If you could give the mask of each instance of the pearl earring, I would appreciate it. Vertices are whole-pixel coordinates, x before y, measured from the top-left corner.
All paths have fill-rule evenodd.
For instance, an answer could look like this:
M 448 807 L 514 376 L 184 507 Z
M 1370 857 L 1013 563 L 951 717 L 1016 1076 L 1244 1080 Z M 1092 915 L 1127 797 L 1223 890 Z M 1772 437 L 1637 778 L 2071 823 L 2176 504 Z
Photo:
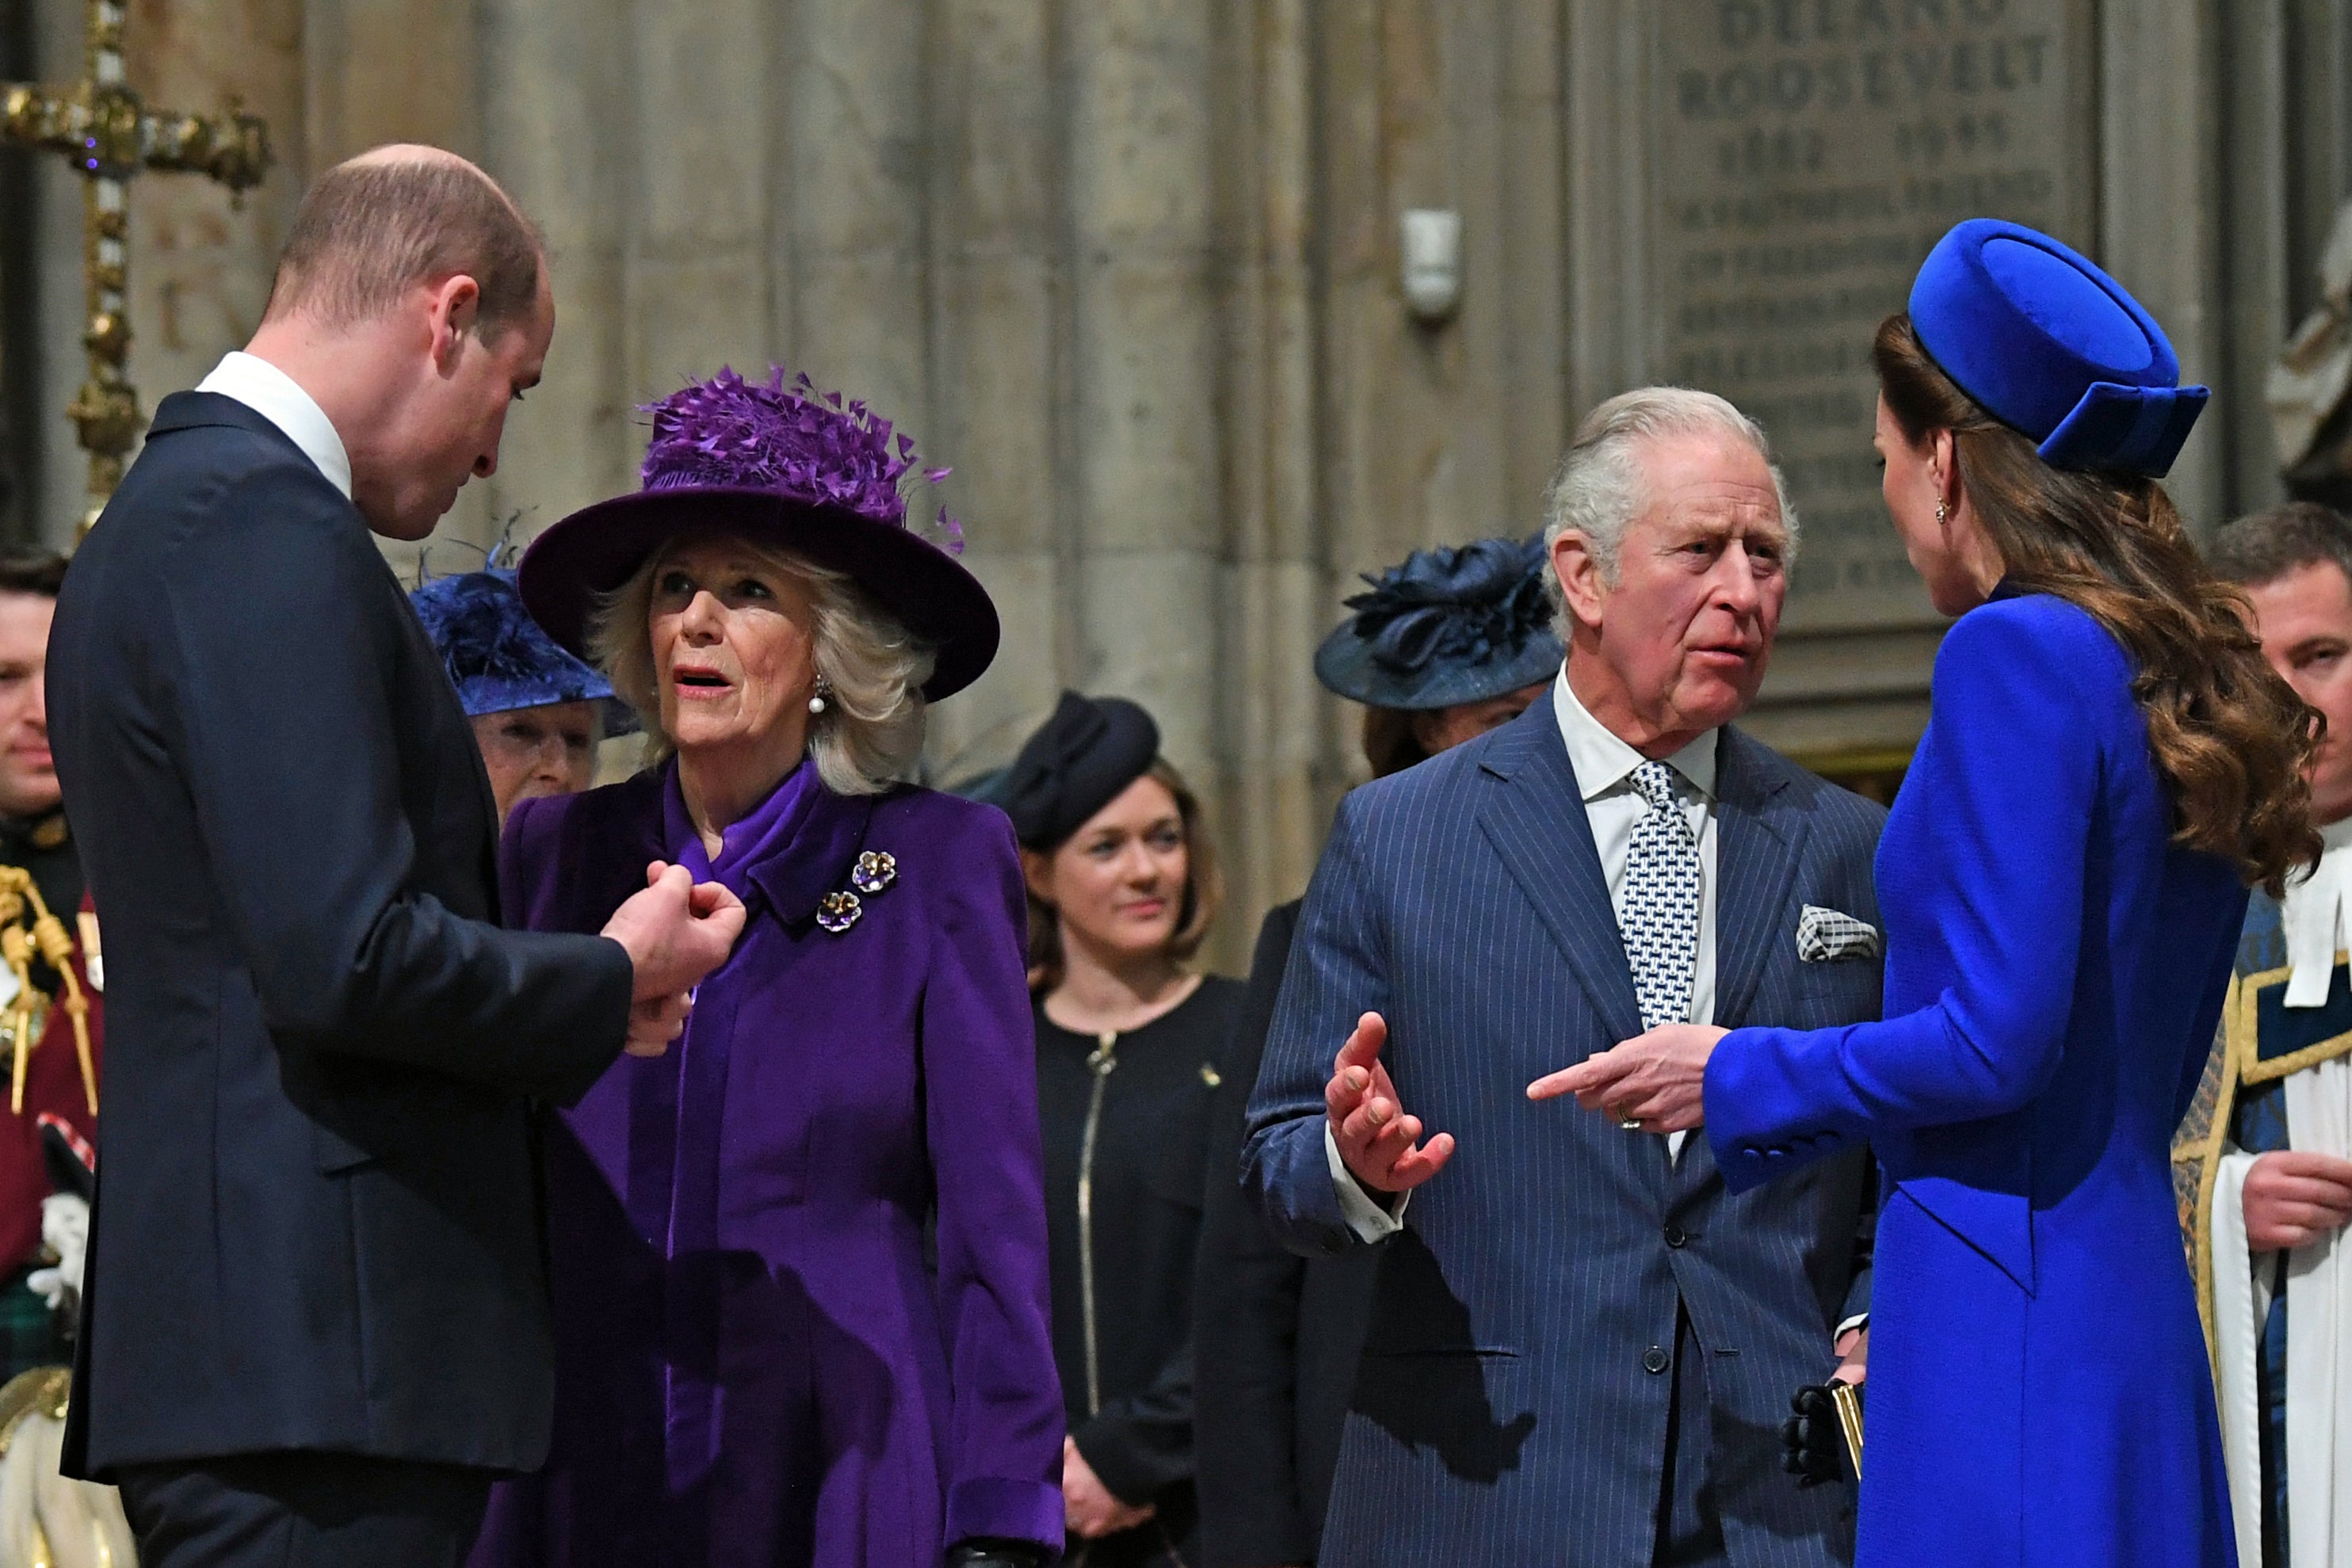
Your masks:
M 832 690 L 829 681 L 819 676 L 814 694 L 808 703 L 808 711 L 813 716 L 821 716 L 826 712 L 829 705 L 827 699 Z
M 1948 510 L 1946 503 L 1939 499 L 1937 504 L 1936 514 L 1939 527 L 1947 526 L 1948 518 Z

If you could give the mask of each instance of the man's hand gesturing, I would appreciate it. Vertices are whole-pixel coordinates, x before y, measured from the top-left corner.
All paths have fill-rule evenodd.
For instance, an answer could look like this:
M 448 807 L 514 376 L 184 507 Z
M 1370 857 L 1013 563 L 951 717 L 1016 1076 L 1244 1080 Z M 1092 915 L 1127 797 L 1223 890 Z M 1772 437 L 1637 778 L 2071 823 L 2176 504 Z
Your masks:
M 1328 1123 L 1344 1164 L 1361 1184 L 1380 1193 L 1402 1193 L 1429 1179 L 1444 1167 L 1455 1146 L 1453 1135 L 1442 1132 L 1419 1144 L 1423 1126 L 1418 1118 L 1403 1113 L 1396 1090 L 1379 1058 L 1386 1040 L 1386 1025 L 1380 1014 L 1367 1012 L 1337 1056 L 1333 1075 L 1326 1086 Z
M 739 898 L 718 883 L 696 884 L 685 868 L 656 861 L 647 867 L 647 887 L 621 904 L 601 934 L 619 943 L 630 956 L 635 979 L 626 1049 L 635 1055 L 658 1056 L 682 1030 L 694 988 L 726 959 L 743 927 L 746 912 Z

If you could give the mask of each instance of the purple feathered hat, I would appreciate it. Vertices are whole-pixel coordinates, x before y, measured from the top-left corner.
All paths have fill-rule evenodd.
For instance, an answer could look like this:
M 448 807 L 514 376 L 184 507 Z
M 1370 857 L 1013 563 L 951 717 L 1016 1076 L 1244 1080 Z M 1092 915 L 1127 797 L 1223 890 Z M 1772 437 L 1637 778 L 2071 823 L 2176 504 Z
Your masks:
M 649 406 L 654 426 L 638 492 L 596 503 L 549 527 L 528 549 L 520 566 L 520 591 L 532 616 L 564 647 L 583 654 L 594 597 L 619 588 L 665 543 L 685 532 L 723 531 L 786 549 L 845 574 L 938 653 L 924 696 L 936 702 L 972 684 L 992 661 L 1001 637 L 998 617 L 985 589 L 954 557 L 961 544 L 960 527 L 941 510 L 928 534 L 909 526 L 902 484 L 918 472 L 913 443 L 861 402 L 816 392 L 803 375 L 789 386 L 781 369 L 762 385 L 726 370 Z M 920 478 L 937 483 L 948 470 L 920 470 Z

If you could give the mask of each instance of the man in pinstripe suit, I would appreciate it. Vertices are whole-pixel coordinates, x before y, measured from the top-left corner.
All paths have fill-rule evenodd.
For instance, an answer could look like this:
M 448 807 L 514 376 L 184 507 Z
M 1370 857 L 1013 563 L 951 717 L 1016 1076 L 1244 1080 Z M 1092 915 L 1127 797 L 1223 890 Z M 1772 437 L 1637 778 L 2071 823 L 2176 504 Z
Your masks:
M 1884 814 L 1728 727 L 1754 698 L 1773 643 L 1797 529 L 1759 429 L 1718 397 L 1648 388 L 1596 409 L 1566 455 L 1547 503 L 1568 660 L 1551 693 L 1512 724 L 1348 798 L 1310 889 L 1250 1112 L 1243 1175 L 1277 1237 L 1309 1256 L 1381 1249 L 1374 1303 L 1324 1537 L 1323 1561 L 1353 1568 L 1446 1563 L 1819 1568 L 1851 1557 L 1850 1499 L 1834 1487 L 1801 1490 L 1779 1469 L 1777 1431 L 1793 1389 L 1821 1380 L 1866 1302 L 1870 1181 L 1859 1155 L 1738 1197 L 1727 1193 L 1704 1140 L 1654 1135 L 1528 1101 L 1528 1082 L 1665 1019 L 1821 1026 L 1876 1017 L 1881 978 L 1871 860 Z

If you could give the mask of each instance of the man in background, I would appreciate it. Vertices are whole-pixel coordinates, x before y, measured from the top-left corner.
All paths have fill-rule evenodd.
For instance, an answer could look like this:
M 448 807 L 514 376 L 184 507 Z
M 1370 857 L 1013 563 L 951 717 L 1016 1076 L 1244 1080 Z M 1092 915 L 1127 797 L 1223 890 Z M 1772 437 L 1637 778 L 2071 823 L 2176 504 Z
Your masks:
M 0 865 L 23 870 L 71 942 L 74 985 L 86 999 L 90 1066 L 97 1068 L 102 1051 L 99 988 L 96 921 L 84 914 L 84 876 L 50 753 L 45 692 L 48 632 L 68 562 L 57 554 L 0 556 Z M 95 1136 L 95 1107 L 84 1079 L 77 1035 L 65 1007 L 66 981 L 55 965 L 37 956 L 29 967 L 34 1010 L 21 1106 L 0 1103 L 0 1382 L 37 1366 L 58 1364 L 71 1354 L 57 1296 L 38 1292 L 27 1280 L 41 1268 L 43 1203 L 53 1195 L 37 1118 L 46 1113 L 61 1118 L 84 1139 Z M 27 999 L 14 971 L 0 967 L 0 1021 Z M 14 1024 L 0 1025 L 0 1078 L 14 1075 Z M 34 913 L 26 907 L 20 922 L 29 930 Z
M 2352 1208 L 2352 980 L 2342 960 L 2352 888 L 2352 522 L 2326 507 L 2298 501 L 2229 524 L 2211 550 L 2217 573 L 2244 588 L 2267 660 L 2326 723 L 2311 765 L 2312 806 L 2326 848 L 2316 871 L 2290 883 L 2282 901 L 2253 892 L 2243 927 L 2231 996 L 2204 1080 L 2176 1145 L 2176 1171 L 2216 1361 L 2228 1472 L 2242 1568 L 2352 1568 L 2352 1497 L 2338 1458 L 2352 1452 L 2341 1348 L 2352 1335 L 2352 1249 L 2342 1243 Z

